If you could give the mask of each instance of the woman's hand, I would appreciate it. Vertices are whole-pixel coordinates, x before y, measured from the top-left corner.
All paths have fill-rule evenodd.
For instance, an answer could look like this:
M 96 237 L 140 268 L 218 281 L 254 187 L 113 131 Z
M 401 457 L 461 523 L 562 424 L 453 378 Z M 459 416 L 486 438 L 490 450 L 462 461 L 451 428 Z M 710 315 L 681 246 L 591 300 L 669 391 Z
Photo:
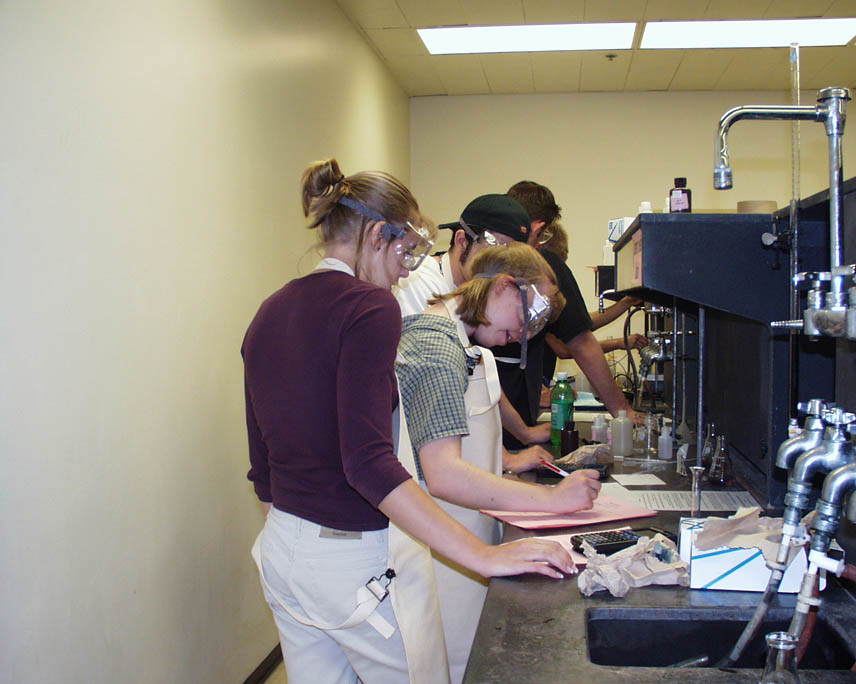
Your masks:
M 503 457 L 503 469 L 511 472 L 517 474 L 536 468 L 542 460 L 549 462 L 553 462 L 553 456 L 544 448 L 536 445 L 515 453 L 508 452 L 504 450 Z
M 573 513 L 578 511 L 592 509 L 594 501 L 597 497 L 601 487 L 598 471 L 585 469 L 575 471 L 566 478 L 564 478 L 553 488 L 552 492 L 554 505 L 550 510 L 560 513 Z
M 528 427 L 525 433 L 525 443 L 530 444 L 538 444 L 548 442 L 550 438 L 551 423 L 547 422 L 536 423 L 536 425 Z
M 531 572 L 558 579 L 577 573 L 577 569 L 568 552 L 558 542 L 531 537 L 500 545 L 488 547 L 486 568 L 482 573 L 486 577 L 515 575 Z

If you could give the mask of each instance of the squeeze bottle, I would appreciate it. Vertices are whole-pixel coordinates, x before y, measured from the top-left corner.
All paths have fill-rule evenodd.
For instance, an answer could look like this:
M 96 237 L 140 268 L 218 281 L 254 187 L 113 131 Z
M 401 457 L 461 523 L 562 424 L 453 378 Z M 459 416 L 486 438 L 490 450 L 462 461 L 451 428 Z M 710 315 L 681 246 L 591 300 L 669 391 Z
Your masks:
M 592 442 L 606 443 L 607 439 L 607 434 L 606 436 L 607 428 L 606 421 L 602 415 L 599 414 L 594 417 L 591 428 Z
M 618 415 L 612 422 L 612 453 L 615 458 L 621 459 L 632 454 L 633 436 L 633 427 L 632 422 L 627 416 L 626 410 L 619 410 Z
M 662 431 L 658 439 L 658 458 L 661 460 L 672 460 L 672 437 L 670 433 L 671 429 L 670 426 L 663 426 Z

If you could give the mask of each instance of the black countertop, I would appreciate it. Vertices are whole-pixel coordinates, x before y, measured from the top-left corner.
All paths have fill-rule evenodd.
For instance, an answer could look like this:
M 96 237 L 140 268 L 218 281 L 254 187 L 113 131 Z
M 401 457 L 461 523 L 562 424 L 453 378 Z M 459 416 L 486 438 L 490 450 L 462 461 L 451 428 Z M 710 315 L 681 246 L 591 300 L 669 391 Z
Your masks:
M 576 577 L 556 581 L 537 574 L 514 577 L 492 578 L 464 680 L 465 684 L 509 683 L 596 682 L 606 684 L 613 682 L 676 682 L 758 683 L 761 669 L 743 668 L 725 671 L 712 668 L 631 667 L 593 664 L 588 657 L 586 614 L 626 617 L 678 617 L 691 617 L 714 612 L 718 618 L 740 618 L 740 629 L 760 600 L 762 593 L 694 590 L 673 586 L 633 588 L 625 598 L 613 598 L 606 590 L 585 598 L 579 590 Z M 856 657 L 856 601 L 850 591 L 832 578 L 823 594 L 816 637 L 835 636 L 840 662 L 851 664 Z M 637 643 L 648 640 L 662 662 L 677 662 L 707 647 L 703 628 L 697 635 L 667 633 L 656 619 L 642 620 L 629 632 L 627 640 Z M 617 464 L 614 472 L 652 471 L 666 481 L 666 489 L 688 489 L 686 479 L 674 473 L 674 463 L 643 463 L 629 461 Z M 632 527 L 655 526 L 676 533 L 681 511 L 660 511 L 656 517 L 577 528 L 573 531 L 615 528 L 627 523 Z M 803 683 L 856 682 L 856 672 L 845 670 L 816 670 L 800 668 Z M 769 613 L 789 622 L 796 600 L 795 594 L 779 594 Z M 536 534 L 556 534 L 566 530 L 527 531 L 506 524 L 503 540 L 508 541 Z M 727 516 L 730 512 L 704 513 Z M 523 479 L 533 480 L 532 474 L 524 474 Z

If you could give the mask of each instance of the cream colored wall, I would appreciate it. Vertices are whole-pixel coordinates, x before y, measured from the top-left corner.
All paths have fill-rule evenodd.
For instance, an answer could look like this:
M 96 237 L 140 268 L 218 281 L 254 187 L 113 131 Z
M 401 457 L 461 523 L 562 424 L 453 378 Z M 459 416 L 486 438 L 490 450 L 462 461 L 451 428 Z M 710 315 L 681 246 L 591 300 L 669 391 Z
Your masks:
M 0 201 L 3 239 L 0 253 L 4 332 L 0 344 L 3 371 L 0 422 L 0 680 L 11 682 L 242 682 L 278 641 L 248 551 L 263 518 L 245 474 L 248 469 L 240 349 L 243 334 L 261 299 L 298 272 L 298 260 L 311 242 L 298 203 L 299 173 L 308 161 L 336 154 L 346 172 L 378 167 L 409 181 L 408 100 L 336 5 L 326 0 L 248 0 L 229 2 L 153 0 L 134 4 L 88 0 L 72 3 L 13 0 L 0 5 Z
M 550 186 L 563 210 L 563 223 L 570 235 L 569 263 L 591 310 L 597 308 L 593 274 L 587 267 L 600 263 L 609 218 L 635 215 L 641 200 L 649 200 L 659 212 L 676 176 L 687 176 L 695 211 L 735 210 L 738 200 L 773 200 L 786 207 L 791 195 L 790 123 L 782 122 L 741 121 L 732 128 L 729 141 L 734 175 L 734 190 L 716 192 L 712 186 L 715 131 L 721 114 L 735 105 L 763 103 L 789 103 L 789 95 L 767 92 L 672 92 L 668 93 L 592 93 L 580 94 L 434 97 L 414 98 L 411 105 L 412 188 L 425 211 L 439 222 L 455 220 L 468 201 L 483 193 L 505 192 L 512 183 L 525 178 Z M 823 127 L 815 123 L 802 123 L 801 196 L 807 196 L 827 187 L 827 144 Z M 845 134 L 844 157 L 846 179 L 848 165 L 856 164 L 856 133 Z M 621 335 L 619 322 L 597 332 L 598 337 Z M 802 104 L 814 104 L 816 92 L 802 93 Z

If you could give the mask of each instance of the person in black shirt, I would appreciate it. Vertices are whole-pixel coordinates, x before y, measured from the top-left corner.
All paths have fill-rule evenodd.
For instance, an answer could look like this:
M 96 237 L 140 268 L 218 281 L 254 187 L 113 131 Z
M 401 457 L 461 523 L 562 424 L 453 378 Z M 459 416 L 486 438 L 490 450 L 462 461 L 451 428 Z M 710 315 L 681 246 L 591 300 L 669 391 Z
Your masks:
M 520 345 L 514 344 L 492 349 L 498 361 L 503 360 L 498 366 L 502 387 L 508 399 L 528 425 L 534 425 L 538 417 L 542 382 L 553 377 L 556 363 L 556 355 L 545 342 L 546 333 L 551 333 L 563 343 L 581 369 L 608 410 L 614 416 L 623 409 L 633 421 L 636 415 L 624 395 L 615 382 L 599 343 L 592 333 L 594 327 L 574 276 L 563 260 L 552 252 L 541 249 L 541 253 L 555 272 L 560 289 L 567 302 L 560 318 L 528 342 L 528 361 L 525 371 L 513 362 L 520 357 Z M 531 181 L 521 181 L 512 186 L 507 193 L 526 209 L 531 221 L 529 243 L 537 248 L 543 229 L 560 218 L 561 210 L 549 188 Z M 510 433 L 504 432 L 504 443 L 507 449 L 516 449 L 522 446 Z

